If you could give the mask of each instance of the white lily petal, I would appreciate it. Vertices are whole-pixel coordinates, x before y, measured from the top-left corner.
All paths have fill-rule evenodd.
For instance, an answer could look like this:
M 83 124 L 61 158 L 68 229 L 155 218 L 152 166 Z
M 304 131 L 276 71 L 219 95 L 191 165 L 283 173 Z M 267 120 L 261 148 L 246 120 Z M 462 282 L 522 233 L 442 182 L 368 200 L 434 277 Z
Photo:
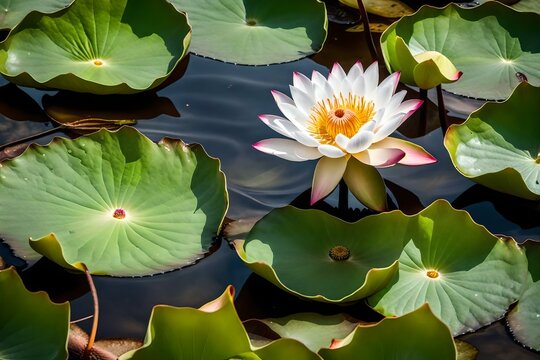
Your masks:
M 339 147 L 343 148 L 341 149 L 346 149 L 347 146 L 350 140 L 348 137 L 342 134 L 338 134 L 335 139 L 335 140 Z
M 355 95 L 360 97 L 364 96 L 365 92 L 365 80 L 363 76 L 359 76 L 353 81 L 351 88 L 352 86 L 351 92 Z
M 401 125 L 404 114 L 395 114 L 389 118 L 384 121 L 379 129 L 375 132 L 375 136 L 373 139 L 373 143 L 375 143 L 382 140 L 394 132 Z
M 405 152 L 399 149 L 382 148 L 380 149 L 368 149 L 360 153 L 352 155 L 357 159 L 365 164 L 376 167 L 381 168 L 392 166 L 396 164 L 406 156 Z
M 365 92 L 365 96 L 369 98 L 369 100 L 374 100 L 379 79 L 379 70 L 377 62 L 373 62 L 364 72 Z
M 382 107 L 386 107 L 391 98 L 394 93 L 396 87 L 399 82 L 400 72 L 396 72 L 391 75 L 385 79 L 383 81 L 377 88 L 377 93 L 375 97 L 375 110 Z
M 291 138 L 295 138 L 293 134 L 298 130 L 295 125 L 288 120 L 282 117 L 273 115 L 260 115 L 259 117 L 261 121 L 262 121 L 273 130 L 284 136 Z
M 334 145 L 322 144 L 324 145 L 319 145 L 318 148 L 319 152 L 323 155 L 332 158 L 338 158 L 342 157 L 347 154 L 337 147 L 333 146 Z
M 400 104 L 397 109 L 396 112 L 398 113 L 402 113 L 407 115 L 403 121 L 405 120 L 417 110 L 423 103 L 423 101 L 418 99 L 410 99 L 412 100 L 407 100 Z
M 314 70 L 312 77 L 312 81 L 315 85 L 314 90 L 315 97 L 315 101 L 318 102 L 325 99 L 332 99 L 334 95 L 332 88 L 326 79 L 318 72 Z
M 306 131 L 300 130 L 297 131 L 293 133 L 294 138 L 304 145 L 311 147 L 318 147 L 320 143 L 309 134 Z
M 347 80 L 348 80 L 350 84 L 354 84 L 354 83 L 359 77 L 363 76 L 363 68 L 361 63 L 360 62 L 356 62 L 351 68 L 348 73 L 347 76 Z
M 294 72 L 293 77 L 293 85 L 303 91 L 307 94 L 312 97 L 314 96 L 313 84 L 312 84 L 311 80 L 303 74 L 298 72 Z
M 291 95 L 295 103 L 297 108 L 300 110 L 308 117 L 312 108 L 315 103 L 313 98 L 303 91 L 293 86 L 290 86 Z
M 342 177 L 345 171 L 349 157 L 344 157 L 337 159 L 322 157 L 318 162 L 315 169 L 313 180 L 310 205 L 311 205 L 330 194 L 338 184 Z
M 350 92 L 350 87 L 347 80 L 347 76 L 342 67 L 337 63 L 335 63 L 330 73 L 328 78 L 328 82 L 332 88 L 335 95 L 339 95 L 340 94 L 344 95 L 344 96 Z
M 361 131 L 351 138 L 349 143 L 346 149 L 348 153 L 354 154 L 363 151 L 368 148 L 372 143 L 375 135 L 373 132 L 361 129 Z
M 294 161 L 303 161 L 317 159 L 323 155 L 315 148 L 305 146 L 294 140 L 282 139 L 266 139 L 252 145 L 253 147 L 262 152 L 274 155 L 287 160 Z
M 385 110 L 388 115 L 393 115 L 396 113 L 399 106 L 402 102 L 406 95 L 406 91 L 405 90 L 401 90 L 392 96 L 390 100 L 388 102 L 385 107 Z
M 386 110 L 387 109 L 383 108 L 377 111 L 375 115 L 372 119 L 371 121 L 372 121 L 376 124 L 375 129 L 376 132 L 383 124 L 383 120 L 385 116 Z
M 308 116 L 294 105 L 289 104 L 285 103 L 281 103 L 280 109 L 285 116 L 299 129 L 305 129 L 307 124 L 309 120 Z

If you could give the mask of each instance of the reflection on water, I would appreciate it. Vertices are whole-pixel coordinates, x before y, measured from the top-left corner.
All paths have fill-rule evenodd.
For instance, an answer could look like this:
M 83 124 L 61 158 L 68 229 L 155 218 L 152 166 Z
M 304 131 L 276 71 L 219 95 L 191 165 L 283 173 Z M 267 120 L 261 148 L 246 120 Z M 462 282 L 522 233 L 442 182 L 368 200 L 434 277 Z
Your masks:
M 276 135 L 271 129 L 258 120 L 258 114 L 280 114 L 269 90 L 276 89 L 288 94 L 293 71 L 299 71 L 309 76 L 314 69 L 327 75 L 328 69 L 311 59 L 280 65 L 255 67 L 235 66 L 195 56 L 191 56 L 183 77 L 170 86 L 159 91 L 158 95 L 169 99 L 182 117 L 163 114 L 152 120 L 138 122 L 136 127 L 154 140 L 167 136 L 203 144 L 209 155 L 220 158 L 227 179 L 230 196 L 229 218 L 261 216 L 272 208 L 285 205 L 297 198 L 299 205 L 306 202 L 300 194 L 309 192 L 315 161 L 300 163 L 287 161 L 256 151 L 250 144 Z M 239 294 L 239 311 L 244 318 L 256 316 L 283 316 L 288 312 L 313 310 L 330 313 L 345 310 L 369 320 L 378 318 L 359 304 L 352 307 L 338 308 L 301 301 L 279 290 L 250 272 L 227 245 L 223 244 L 218 251 L 192 267 L 153 277 L 129 279 L 97 277 L 96 284 L 100 295 L 101 313 L 99 337 L 143 337 L 152 306 L 158 304 L 198 307 L 221 294 L 228 284 L 233 284 Z M 508 209 L 519 209 L 522 205 L 488 191 L 478 196 L 469 195 L 472 182 L 459 174 L 454 168 L 442 143 L 442 132 L 430 125 L 428 134 L 413 139 L 440 160 L 436 164 L 418 167 L 396 166 L 381 171 L 390 189 L 396 193 L 390 196 L 394 203 L 408 213 L 439 198 L 444 198 L 469 211 L 474 219 L 493 232 L 514 236 L 521 241 L 529 237 L 540 239 L 540 221 L 538 216 L 527 218 L 526 224 L 518 218 L 508 215 Z M 517 359 L 540 358 L 536 354 L 524 350 L 507 336 L 501 324 L 497 323 L 464 338 L 480 348 L 480 359 Z M 44 130 L 52 126 L 47 122 L 39 121 L 32 115 L 27 115 L 27 122 L 20 118 L 13 119 L 3 111 L 4 116 L 0 116 L 0 140 L 4 142 Z M 87 294 L 72 302 L 74 320 L 91 314 L 91 297 Z M 344 46 L 333 42 L 355 36 L 337 33 L 328 43 L 337 50 Z M 416 130 L 423 126 L 417 115 L 413 116 L 404 126 Z M 37 104 L 41 104 L 43 92 L 24 89 Z M 436 108 L 432 105 L 427 124 L 438 124 Z M 314 57 L 325 65 L 332 51 Z M 338 196 L 334 192 L 327 202 L 335 205 Z M 349 197 L 351 206 L 365 208 Z M 41 139 L 39 143 L 47 143 L 51 136 Z M 346 61 L 350 66 L 354 61 L 347 56 Z M 88 330 L 88 322 L 80 324 Z M 7 84 L 4 80 L 0 80 L 0 86 Z

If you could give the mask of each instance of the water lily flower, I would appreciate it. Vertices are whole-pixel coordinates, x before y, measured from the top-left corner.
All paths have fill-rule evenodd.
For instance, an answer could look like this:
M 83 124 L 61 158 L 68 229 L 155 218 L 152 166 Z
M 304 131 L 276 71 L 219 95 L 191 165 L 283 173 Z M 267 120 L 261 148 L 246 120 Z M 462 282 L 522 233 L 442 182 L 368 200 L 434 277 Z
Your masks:
M 394 73 L 379 84 L 378 64 L 374 62 L 364 71 L 361 63 L 356 63 L 346 75 L 340 64 L 335 64 L 327 80 L 320 72 L 314 71 L 311 79 L 300 73 L 294 73 L 293 84 L 290 88 L 292 98 L 278 91 L 272 93 L 279 108 L 286 118 L 273 115 L 261 115 L 260 119 L 271 128 L 290 139 L 274 138 L 260 141 L 253 145 L 258 150 L 292 161 L 302 161 L 320 159 L 316 167 L 312 185 L 311 204 L 315 203 L 332 192 L 339 182 L 343 178 L 352 193 L 365 205 L 375 210 L 382 211 L 386 209 L 386 190 L 383 179 L 375 168 L 389 167 L 399 163 L 405 165 L 422 165 L 432 163 L 437 160 L 421 147 L 405 140 L 389 137 L 395 130 L 421 106 L 422 100 L 404 100 L 406 90 L 395 93 L 400 77 L 400 73 Z
M 383 46 L 387 66 L 392 71 L 401 71 L 401 81 L 410 85 L 417 86 L 422 89 L 430 89 L 435 87 L 444 83 L 451 83 L 459 80 L 462 74 L 448 58 L 440 52 L 434 51 L 421 51 L 414 54 L 401 37 L 397 36 L 391 40 L 390 37 Z

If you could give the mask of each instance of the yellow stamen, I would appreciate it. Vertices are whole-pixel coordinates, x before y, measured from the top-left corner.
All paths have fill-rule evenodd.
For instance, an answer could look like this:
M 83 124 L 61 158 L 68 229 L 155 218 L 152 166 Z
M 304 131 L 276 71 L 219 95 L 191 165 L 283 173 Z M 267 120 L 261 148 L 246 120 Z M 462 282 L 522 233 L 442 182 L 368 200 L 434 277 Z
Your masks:
M 307 131 L 322 144 L 337 145 L 335 139 L 338 134 L 342 134 L 350 138 L 356 134 L 365 123 L 372 119 L 375 114 L 374 107 L 374 103 L 356 95 L 350 94 L 345 98 L 340 92 L 339 97 L 334 95 L 333 99 L 328 99 L 318 102 L 311 111 L 310 117 L 310 121 L 307 127 Z

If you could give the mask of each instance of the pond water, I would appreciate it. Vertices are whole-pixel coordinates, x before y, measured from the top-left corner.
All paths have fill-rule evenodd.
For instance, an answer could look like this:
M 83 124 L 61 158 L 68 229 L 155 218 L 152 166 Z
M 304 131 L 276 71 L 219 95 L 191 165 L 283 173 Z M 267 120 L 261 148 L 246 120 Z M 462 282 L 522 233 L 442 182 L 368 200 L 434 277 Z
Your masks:
M 276 207 L 281 207 L 294 201 L 297 206 L 307 206 L 305 196 L 310 187 L 315 162 L 294 163 L 264 154 L 252 148 L 251 143 L 277 135 L 257 118 L 260 113 L 280 114 L 269 90 L 276 89 L 288 94 L 294 70 L 309 75 L 314 70 L 327 74 L 332 62 L 339 61 L 347 70 L 357 59 L 368 65 L 371 61 L 362 44 L 363 34 L 344 32 L 345 26 L 332 25 L 325 49 L 316 56 L 291 63 L 256 67 L 238 66 L 192 55 L 186 60 L 187 68 L 183 76 L 173 84 L 159 91 L 158 95 L 169 99 L 181 116 L 160 115 L 152 119 L 139 121 L 136 127 L 155 141 L 166 136 L 202 144 L 210 155 L 219 158 L 227 178 L 230 199 L 229 218 L 234 219 L 261 216 Z M 362 303 L 344 307 L 305 302 L 285 293 L 248 270 L 225 241 L 219 240 L 214 252 L 193 266 L 157 276 L 131 279 L 95 277 L 100 300 L 101 314 L 98 338 L 119 337 L 143 338 L 152 307 L 157 304 L 198 307 L 221 294 L 229 283 L 236 288 L 238 310 L 242 319 L 281 316 L 296 312 L 313 311 L 329 314 L 345 311 L 364 320 L 374 321 L 381 318 Z M 391 197 L 395 206 L 409 213 L 416 212 L 438 198 L 448 199 L 456 207 L 466 209 L 478 223 L 485 225 L 491 232 L 512 236 L 521 242 L 529 238 L 540 240 L 540 203 L 517 199 L 488 190 L 463 177 L 454 169 L 444 148 L 435 105 L 430 103 L 427 124 L 423 124 L 418 113 L 406 122 L 399 131 L 405 139 L 412 137 L 438 159 L 438 163 L 420 167 L 394 167 L 380 171 L 394 193 Z M 45 289 L 57 300 L 72 300 L 72 320 L 92 314 L 92 302 L 83 276 L 68 273 L 47 261 L 42 260 L 24 273 L 25 282 L 32 290 Z M 540 354 L 525 349 L 511 339 L 503 320 L 461 338 L 480 348 L 479 359 L 540 359 Z M 5 143 L 52 127 L 32 102 L 10 109 L 1 99 L 0 142 Z M 44 94 L 54 95 L 56 93 L 23 89 L 39 105 Z M 328 205 L 337 205 L 337 195 L 333 193 L 327 200 Z M 39 143 L 46 143 L 59 132 L 39 139 Z M 352 207 L 364 208 L 350 196 L 349 203 Z M 2 87 L 4 97 L 15 91 L 10 87 Z M 15 111 L 21 111 L 30 121 L 21 121 Z M 88 330 L 91 322 L 87 321 L 80 324 Z M 412 90 L 408 97 L 419 97 Z M 0 86 L 6 85 L 5 80 L 0 80 Z

